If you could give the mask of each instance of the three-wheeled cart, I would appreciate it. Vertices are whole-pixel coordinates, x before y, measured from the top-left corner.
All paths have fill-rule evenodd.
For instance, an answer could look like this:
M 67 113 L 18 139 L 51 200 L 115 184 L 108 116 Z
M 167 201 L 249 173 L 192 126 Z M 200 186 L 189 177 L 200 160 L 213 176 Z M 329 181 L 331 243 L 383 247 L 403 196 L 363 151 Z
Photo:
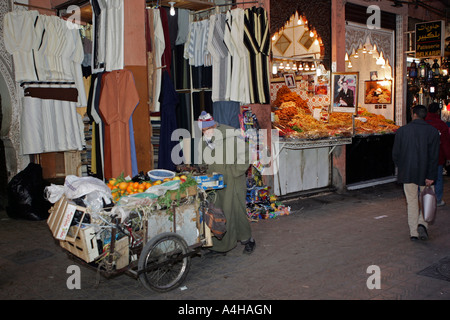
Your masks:
M 180 286 L 186 278 L 191 264 L 191 257 L 199 253 L 202 248 L 212 246 L 211 232 L 202 217 L 202 213 L 207 207 L 208 198 L 214 190 L 208 192 L 196 186 L 189 188 L 185 195 L 174 196 L 173 202 L 167 207 L 161 207 L 154 199 L 138 199 L 127 204 L 115 206 L 110 210 L 102 210 L 98 212 L 89 212 L 89 208 L 81 207 L 63 197 L 52 207 L 47 222 L 54 237 L 71 258 L 85 265 L 95 269 L 102 275 L 107 278 L 122 274 L 126 274 L 140 280 L 146 288 L 159 292 L 165 292 Z M 68 220 L 72 221 L 77 214 L 79 223 L 70 227 L 66 225 Z

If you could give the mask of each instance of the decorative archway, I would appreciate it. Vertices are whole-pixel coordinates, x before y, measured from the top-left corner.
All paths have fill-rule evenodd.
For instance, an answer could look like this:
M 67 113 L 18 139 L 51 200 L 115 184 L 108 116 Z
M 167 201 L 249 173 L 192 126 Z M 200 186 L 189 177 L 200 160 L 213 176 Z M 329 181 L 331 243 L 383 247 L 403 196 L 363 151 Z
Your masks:
M 323 52 L 321 58 L 326 69 L 330 71 L 331 61 L 331 1 L 327 0 L 319 0 L 315 1 L 307 0 L 270 0 L 270 31 L 271 35 L 275 34 L 278 30 L 282 29 L 285 24 L 296 12 L 300 15 L 307 17 L 310 27 L 314 28 L 321 37 L 323 45 Z

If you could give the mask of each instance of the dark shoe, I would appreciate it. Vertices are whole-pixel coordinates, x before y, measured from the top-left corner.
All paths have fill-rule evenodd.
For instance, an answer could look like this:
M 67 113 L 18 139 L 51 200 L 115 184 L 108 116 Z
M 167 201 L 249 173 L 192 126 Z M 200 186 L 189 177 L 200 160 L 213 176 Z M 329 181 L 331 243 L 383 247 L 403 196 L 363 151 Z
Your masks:
M 411 236 L 410 239 L 412 241 L 418 241 L 419 239 L 419 238 L 415 236 Z
M 254 250 L 256 246 L 256 244 L 255 240 L 251 239 L 253 240 L 249 240 L 245 243 L 241 243 L 245 245 L 243 253 L 247 254 L 251 254 Z
M 428 235 L 427 230 L 425 226 L 421 224 L 419 224 L 417 231 L 418 231 L 420 240 L 428 240 Z

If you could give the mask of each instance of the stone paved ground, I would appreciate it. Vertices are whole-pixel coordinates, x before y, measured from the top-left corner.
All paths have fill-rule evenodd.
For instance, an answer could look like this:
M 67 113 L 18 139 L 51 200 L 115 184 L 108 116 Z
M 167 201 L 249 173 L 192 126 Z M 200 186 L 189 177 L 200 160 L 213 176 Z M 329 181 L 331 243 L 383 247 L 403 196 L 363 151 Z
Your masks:
M 110 279 L 100 278 L 100 284 L 96 285 L 97 275 L 94 270 L 81 267 L 81 290 L 69 290 L 66 285 L 68 266 L 74 264 L 54 241 L 45 221 L 36 222 L 10 219 L 4 212 L 0 212 L 0 300 L 41 299 L 47 300 L 76 299 L 102 300 L 121 299 L 156 300 L 317 300 L 337 299 L 342 300 L 450 300 L 450 263 L 441 265 L 439 271 L 449 277 L 445 280 L 417 274 L 422 270 L 450 256 L 450 182 L 446 177 L 446 206 L 438 208 L 437 221 L 429 228 L 430 240 L 410 242 L 406 219 L 406 205 L 401 186 L 394 183 L 347 192 L 343 194 L 325 193 L 310 197 L 299 198 L 284 202 L 292 208 L 291 215 L 252 223 L 254 237 L 257 242 L 257 249 L 251 256 L 243 255 L 241 244 L 224 256 L 194 256 L 189 274 L 181 287 L 166 293 L 158 293 L 145 289 L 139 281 L 126 275 Z M 379 266 L 381 273 L 381 289 L 367 289 L 367 279 L 372 275 L 366 272 L 370 265 Z

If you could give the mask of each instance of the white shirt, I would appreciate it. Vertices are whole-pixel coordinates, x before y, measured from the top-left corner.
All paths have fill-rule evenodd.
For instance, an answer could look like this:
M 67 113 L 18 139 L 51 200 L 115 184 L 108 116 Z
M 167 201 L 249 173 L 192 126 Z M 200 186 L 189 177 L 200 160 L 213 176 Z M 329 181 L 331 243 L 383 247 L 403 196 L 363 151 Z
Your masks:
M 6 50 L 12 55 L 15 69 L 15 81 L 32 81 L 37 80 L 36 72 L 34 67 L 33 54 L 32 50 L 36 48 L 37 44 L 35 40 L 34 23 L 39 13 L 35 10 L 29 11 L 15 11 L 6 13 L 4 17 L 3 36 Z

